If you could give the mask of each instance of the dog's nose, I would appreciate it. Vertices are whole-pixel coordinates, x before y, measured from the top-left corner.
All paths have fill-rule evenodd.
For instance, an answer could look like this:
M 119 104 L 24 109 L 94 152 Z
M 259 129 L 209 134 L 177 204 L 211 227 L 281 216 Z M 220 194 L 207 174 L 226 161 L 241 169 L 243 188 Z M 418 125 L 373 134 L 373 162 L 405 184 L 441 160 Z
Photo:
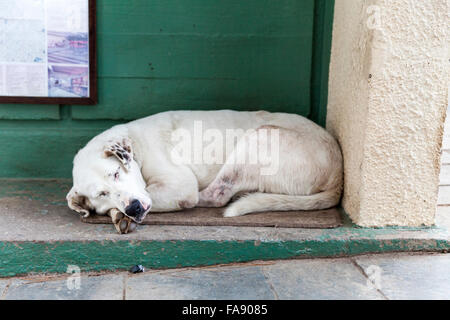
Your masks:
M 134 217 L 139 216 L 145 213 L 145 211 L 146 211 L 142 205 L 139 200 L 135 199 L 134 201 L 133 199 L 129 206 L 125 208 L 125 212 L 127 216 Z

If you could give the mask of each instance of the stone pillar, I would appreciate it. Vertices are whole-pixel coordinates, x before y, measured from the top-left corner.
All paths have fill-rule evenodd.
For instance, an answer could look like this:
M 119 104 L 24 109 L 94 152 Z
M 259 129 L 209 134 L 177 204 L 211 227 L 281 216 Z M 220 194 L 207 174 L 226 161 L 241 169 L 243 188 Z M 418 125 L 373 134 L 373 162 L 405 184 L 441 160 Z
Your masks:
M 330 73 L 327 129 L 337 137 L 342 147 L 345 164 L 345 184 L 343 207 L 357 225 L 372 227 L 393 226 L 429 226 L 434 224 L 439 182 L 440 156 L 446 107 L 448 103 L 449 63 L 449 2 L 445 0 L 422 1 L 418 0 L 336 0 Z

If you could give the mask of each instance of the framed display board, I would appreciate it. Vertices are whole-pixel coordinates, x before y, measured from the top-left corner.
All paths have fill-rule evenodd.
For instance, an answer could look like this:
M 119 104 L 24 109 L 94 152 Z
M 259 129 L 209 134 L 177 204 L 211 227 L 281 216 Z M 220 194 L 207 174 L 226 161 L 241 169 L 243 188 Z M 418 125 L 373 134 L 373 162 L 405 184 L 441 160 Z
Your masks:
M 96 27 L 96 0 L 0 0 L 0 103 L 83 104 L 95 104 L 97 100 Z

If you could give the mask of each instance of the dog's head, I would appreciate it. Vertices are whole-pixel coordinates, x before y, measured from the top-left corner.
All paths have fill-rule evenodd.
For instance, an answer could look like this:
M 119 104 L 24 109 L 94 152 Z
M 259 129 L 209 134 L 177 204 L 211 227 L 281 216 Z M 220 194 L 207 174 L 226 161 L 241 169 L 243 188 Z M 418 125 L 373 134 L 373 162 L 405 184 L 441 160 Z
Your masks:
M 112 209 L 116 209 L 140 224 L 150 210 L 152 203 L 151 199 L 145 189 L 146 184 L 142 175 L 140 166 L 135 160 L 130 139 L 125 134 L 113 135 L 114 130 L 93 139 L 86 147 L 79 151 L 74 160 L 73 177 L 74 184 L 67 197 L 69 207 L 86 217 L 92 212 L 100 214 L 105 214 Z

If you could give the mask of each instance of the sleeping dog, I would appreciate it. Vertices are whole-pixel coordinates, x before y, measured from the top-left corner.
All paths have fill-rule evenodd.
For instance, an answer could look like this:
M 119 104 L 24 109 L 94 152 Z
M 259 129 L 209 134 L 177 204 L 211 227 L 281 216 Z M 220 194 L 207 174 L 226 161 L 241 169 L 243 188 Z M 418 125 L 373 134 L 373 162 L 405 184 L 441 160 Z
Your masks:
M 93 213 L 110 216 L 118 232 L 125 233 L 133 231 L 149 212 L 167 212 L 196 207 L 223 207 L 232 201 L 224 210 L 224 217 L 235 217 L 254 212 L 326 209 L 337 205 L 340 200 L 343 180 L 343 168 L 341 152 L 337 142 L 327 131 L 306 118 L 293 114 L 258 112 L 223 111 L 175 111 L 162 113 L 114 127 L 93 138 L 75 157 L 73 171 L 73 186 L 67 196 L 69 207 L 86 217 Z

